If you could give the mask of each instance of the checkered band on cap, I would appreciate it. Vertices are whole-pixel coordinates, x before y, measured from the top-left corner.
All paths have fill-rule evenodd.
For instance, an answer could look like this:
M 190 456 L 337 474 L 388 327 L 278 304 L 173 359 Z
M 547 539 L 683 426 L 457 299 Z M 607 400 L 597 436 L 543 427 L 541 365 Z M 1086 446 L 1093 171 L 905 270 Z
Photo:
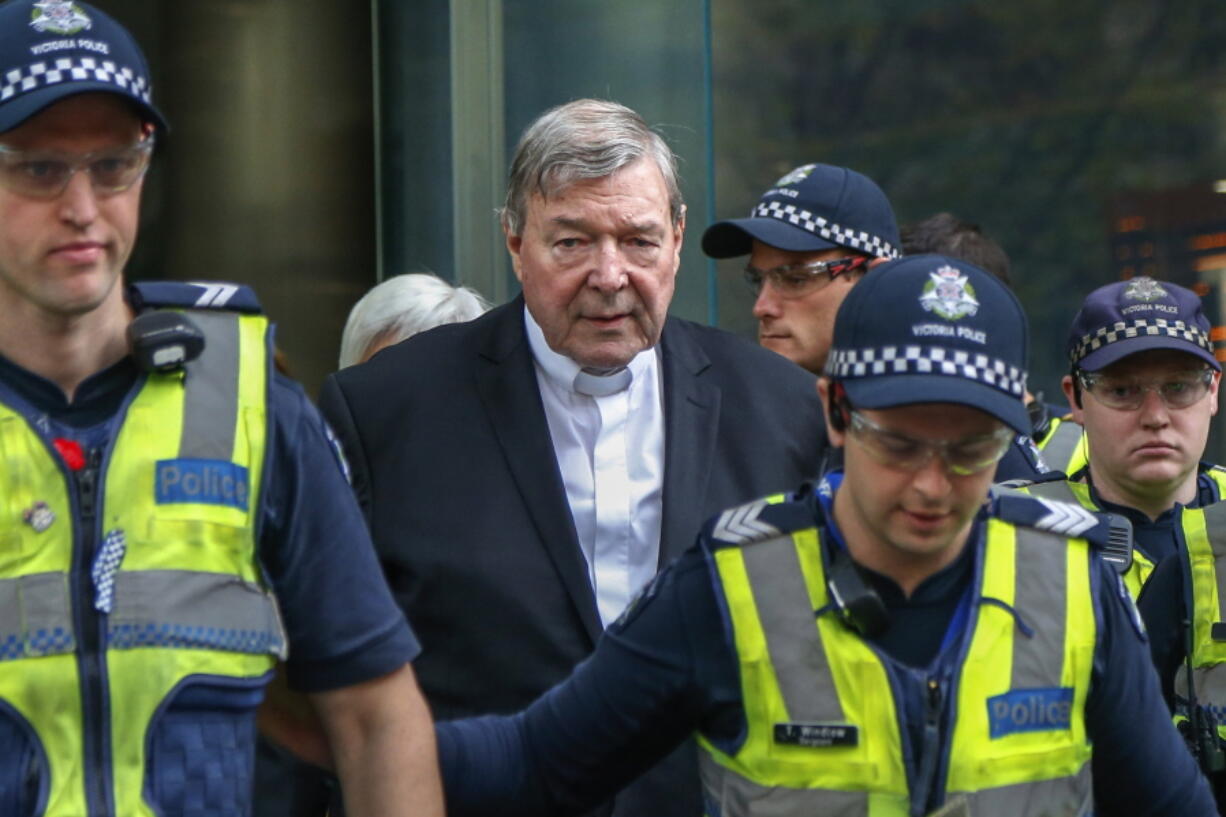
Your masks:
M 1168 337 L 1186 341 L 1195 345 L 1212 355 L 1214 351 L 1212 343 L 1208 335 L 1198 327 L 1179 320 L 1157 319 L 1137 319 L 1130 322 L 1120 321 L 1108 326 L 1098 328 L 1095 332 L 1083 336 L 1075 346 L 1070 354 L 1071 363 L 1076 364 L 1090 354 L 1106 346 L 1119 341 L 1142 337 Z
M 51 60 L 38 61 L 22 67 L 14 68 L 5 72 L 0 83 L 0 103 L 7 102 L 31 91 L 65 82 L 78 81 L 97 81 L 112 84 L 124 92 L 139 99 L 147 104 L 151 104 L 151 85 L 148 79 L 127 66 L 121 67 L 111 60 L 88 57 L 62 57 Z
M 1005 361 L 982 354 L 936 346 L 907 345 L 845 350 L 831 350 L 824 373 L 834 379 L 848 379 L 886 375 L 947 375 L 976 381 L 1021 398 L 1025 393 L 1026 377 L 1023 370 Z
M 888 241 L 879 236 L 865 232 L 843 227 L 809 211 L 792 204 L 787 204 L 777 201 L 758 203 L 750 216 L 770 218 L 790 224 L 827 240 L 872 256 L 893 259 L 901 257 L 899 251 Z

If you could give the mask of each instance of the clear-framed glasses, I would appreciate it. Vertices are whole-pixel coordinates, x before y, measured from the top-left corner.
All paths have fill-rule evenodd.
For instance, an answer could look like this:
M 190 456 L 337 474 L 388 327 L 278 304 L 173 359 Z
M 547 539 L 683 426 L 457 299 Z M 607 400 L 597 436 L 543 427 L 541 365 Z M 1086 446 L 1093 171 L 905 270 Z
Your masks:
M 1214 379 L 1214 370 L 1207 368 L 1171 372 L 1158 378 L 1144 379 L 1093 372 L 1078 371 L 1077 376 L 1083 389 L 1094 396 L 1097 401 L 1110 408 L 1130 411 L 1139 409 L 1144 403 L 1146 392 L 1154 391 L 1169 409 L 1184 409 L 1200 401 L 1207 394 Z
M 745 279 L 755 294 L 759 293 L 768 279 L 776 294 L 784 298 L 799 298 L 825 287 L 837 276 L 859 269 L 865 269 L 870 259 L 862 256 L 784 265 L 763 270 L 749 264 L 744 269 Z
M 1002 426 L 992 433 L 951 440 L 921 440 L 883 427 L 854 410 L 850 414 L 851 437 L 875 460 L 881 464 L 909 471 L 918 471 L 927 466 L 934 456 L 939 455 L 950 473 L 961 476 L 977 473 L 995 465 L 1005 454 L 1015 435 L 1008 427 Z
M 82 170 L 88 174 L 94 191 L 101 196 L 117 194 L 131 188 L 145 173 L 149 167 L 154 141 L 151 135 L 130 146 L 96 151 L 85 154 L 68 154 L 51 151 L 16 149 L 0 144 L 0 186 L 19 195 L 40 199 L 54 199 L 62 194 L 75 174 Z

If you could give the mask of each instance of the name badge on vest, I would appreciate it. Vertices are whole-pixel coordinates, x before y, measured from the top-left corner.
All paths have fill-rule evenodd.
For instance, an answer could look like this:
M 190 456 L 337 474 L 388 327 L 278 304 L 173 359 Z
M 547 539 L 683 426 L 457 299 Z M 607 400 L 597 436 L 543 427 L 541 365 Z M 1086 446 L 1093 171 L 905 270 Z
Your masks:
M 987 699 L 991 739 L 997 739 L 1015 733 L 1041 731 L 1057 731 L 1070 729 L 1074 690 L 1070 687 L 1018 689 Z
M 155 498 L 157 504 L 193 503 L 229 506 L 245 511 L 248 507 L 248 470 L 243 466 L 224 460 L 180 458 L 172 460 L 159 460 L 156 465 Z
M 812 748 L 820 748 L 858 745 L 858 727 L 850 724 L 818 723 L 775 723 L 774 728 L 774 740 L 776 744 L 791 745 Z

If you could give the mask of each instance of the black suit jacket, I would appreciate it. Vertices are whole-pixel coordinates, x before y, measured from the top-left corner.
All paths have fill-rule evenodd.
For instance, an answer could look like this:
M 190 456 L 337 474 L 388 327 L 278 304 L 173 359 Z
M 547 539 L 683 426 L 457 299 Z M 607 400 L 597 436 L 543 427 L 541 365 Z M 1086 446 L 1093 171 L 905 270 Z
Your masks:
M 337 372 L 324 385 L 320 405 L 348 455 L 356 490 L 391 587 L 424 646 L 414 668 L 437 718 L 518 711 L 560 680 L 592 650 L 602 628 L 548 430 L 526 334 L 521 297 L 472 322 L 440 327 L 383 351 L 366 364 Z M 665 459 L 660 562 L 662 566 L 689 547 L 705 518 L 726 507 L 815 477 L 827 443 L 813 377 L 787 360 L 722 331 L 670 317 L 660 341 L 665 417 Z M 683 781 L 647 782 L 619 797 L 617 813 L 635 817 L 699 813 L 696 776 L 686 772 Z M 687 789 L 688 804 L 681 807 L 678 793 L 665 791 L 674 783 Z

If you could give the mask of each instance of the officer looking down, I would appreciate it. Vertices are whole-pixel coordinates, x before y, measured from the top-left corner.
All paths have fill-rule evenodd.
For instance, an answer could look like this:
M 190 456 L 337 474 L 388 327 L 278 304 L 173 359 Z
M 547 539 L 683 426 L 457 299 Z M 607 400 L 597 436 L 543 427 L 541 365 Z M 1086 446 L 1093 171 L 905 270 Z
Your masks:
M 0 7 L 0 452 L 0 814 L 54 817 L 215 817 L 249 813 L 256 710 L 279 659 L 285 659 L 290 684 L 310 694 L 331 742 L 351 815 L 439 815 L 442 809 L 429 716 L 408 663 L 417 652 L 416 639 L 387 592 L 358 510 L 320 419 L 298 386 L 271 371 L 271 329 L 250 290 L 227 284 L 124 284 L 123 271 L 135 241 L 143 178 L 167 125 L 152 103 L 147 63 L 128 31 L 84 2 L 15 0 Z
M 1053 470 L 1071 474 L 1085 465 L 1085 445 L 1081 426 L 1073 422 L 1066 407 L 1048 403 L 1042 397 L 1027 391 L 1025 399 L 1032 426 L 1028 434 L 1020 435 L 998 465 L 996 472 L 996 480 L 1035 479 Z M 1000 244 L 984 233 L 979 226 L 962 220 L 947 212 L 940 212 L 900 229 L 904 255 L 932 253 L 948 255 L 978 266 L 991 273 L 1012 289 L 1016 286 L 1011 279 L 1009 258 Z
M 1029 420 L 1022 402 L 1027 331 L 1020 304 L 1002 284 L 975 266 L 930 254 L 882 264 L 853 288 L 838 312 L 830 356 L 819 384 L 832 444 L 843 447 L 845 468 L 801 489 L 727 510 L 706 523 L 696 546 L 656 578 L 602 638 L 593 656 L 521 714 L 439 724 L 440 754 L 450 814 L 572 814 L 608 795 L 693 731 L 699 738 L 707 815 L 807 814 L 1011 817 L 1213 815 L 1212 795 L 1168 717 L 1135 610 L 1117 575 L 1093 550 L 1107 541 L 1108 522 L 1074 505 L 1009 495 L 985 504 L 995 464 Z

